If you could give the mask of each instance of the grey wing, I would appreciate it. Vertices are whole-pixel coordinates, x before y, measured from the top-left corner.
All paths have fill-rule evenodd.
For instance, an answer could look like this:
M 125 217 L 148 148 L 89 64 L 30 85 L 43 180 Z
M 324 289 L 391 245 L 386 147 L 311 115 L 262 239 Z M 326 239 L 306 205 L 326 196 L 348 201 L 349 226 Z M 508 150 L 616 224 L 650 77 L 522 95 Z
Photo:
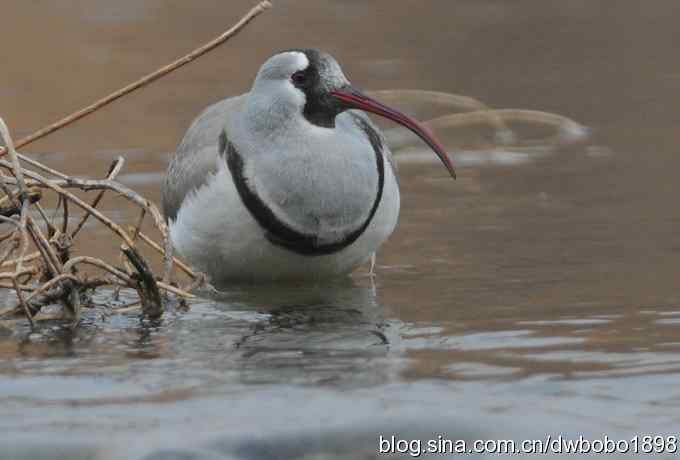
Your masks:
M 181 141 L 168 168 L 162 188 L 161 196 L 163 212 L 167 220 L 174 220 L 184 200 L 188 194 L 204 185 L 211 175 L 216 172 L 220 138 L 225 129 L 229 115 L 240 108 L 246 95 L 223 100 L 207 108 L 194 120 Z

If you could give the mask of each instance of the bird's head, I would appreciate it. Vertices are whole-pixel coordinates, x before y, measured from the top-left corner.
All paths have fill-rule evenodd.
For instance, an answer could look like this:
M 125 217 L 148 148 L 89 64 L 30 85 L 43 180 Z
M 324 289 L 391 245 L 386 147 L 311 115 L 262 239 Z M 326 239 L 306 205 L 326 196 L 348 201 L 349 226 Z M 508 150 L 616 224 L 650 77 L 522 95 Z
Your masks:
M 347 109 L 358 109 L 385 117 L 409 129 L 421 138 L 439 157 L 451 175 L 455 178 L 455 170 L 444 149 L 429 130 L 412 118 L 369 97 L 351 85 L 336 60 L 328 54 L 315 49 L 294 49 L 281 52 L 271 57 L 261 66 L 254 83 L 251 94 L 260 98 L 264 104 L 285 109 L 286 116 L 303 116 L 311 124 L 326 128 L 335 128 L 335 117 Z

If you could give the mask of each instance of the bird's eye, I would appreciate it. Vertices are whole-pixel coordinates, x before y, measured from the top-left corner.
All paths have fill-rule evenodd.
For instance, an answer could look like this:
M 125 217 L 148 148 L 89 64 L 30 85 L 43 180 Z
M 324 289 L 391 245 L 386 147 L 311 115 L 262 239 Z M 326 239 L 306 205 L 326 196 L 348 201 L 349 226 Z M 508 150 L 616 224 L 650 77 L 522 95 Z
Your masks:
M 302 71 L 298 71 L 294 73 L 293 73 L 291 77 L 291 81 L 297 86 L 301 85 L 305 83 L 307 78 L 305 73 Z

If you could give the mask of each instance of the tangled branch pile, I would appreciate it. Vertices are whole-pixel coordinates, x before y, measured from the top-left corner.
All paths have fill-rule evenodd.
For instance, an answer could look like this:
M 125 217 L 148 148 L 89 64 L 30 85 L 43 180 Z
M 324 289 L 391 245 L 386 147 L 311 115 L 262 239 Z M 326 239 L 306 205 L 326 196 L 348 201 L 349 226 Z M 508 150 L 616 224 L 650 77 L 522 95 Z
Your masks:
M 138 300 L 118 311 L 141 307 L 144 317 L 158 318 L 163 314 L 165 298 L 171 295 L 184 299 L 194 297 L 188 292 L 204 283 L 204 278 L 173 257 L 165 223 L 157 207 L 151 202 L 115 180 L 124 165 L 124 158 L 118 158 L 111 166 L 105 179 L 99 180 L 76 178 L 56 170 L 19 153 L 16 149 L 48 135 L 94 112 L 116 100 L 176 70 L 219 46 L 238 33 L 256 17 L 273 6 L 268 0 L 261 0 L 226 32 L 186 55 L 80 110 L 22 139 L 15 145 L 4 120 L 0 119 L 0 132 L 3 145 L 0 149 L 0 193 L 0 237 L 0 288 L 13 290 L 16 297 L 15 306 L 0 307 L 0 318 L 24 313 L 33 328 L 35 320 L 69 318 L 75 326 L 79 321 L 83 304 L 89 300 L 88 294 L 101 286 L 126 287 L 137 291 Z M 89 219 L 94 219 L 107 228 L 121 242 L 122 266 L 117 266 L 102 259 L 89 256 L 72 256 L 71 250 L 81 230 Z M 96 208 L 108 191 L 122 197 L 140 209 L 136 225 L 127 229 Z M 154 249 L 163 259 L 163 274 L 159 277 L 153 273 L 148 260 L 142 256 L 137 246 L 140 241 Z M 160 245 L 141 231 L 142 225 L 148 215 L 164 241 Z M 173 265 L 178 267 L 190 280 L 183 289 L 169 283 Z M 54 197 L 58 209 L 62 209 L 60 222 L 56 212 L 49 216 L 42 203 Z M 63 308 L 55 315 L 41 315 L 42 307 L 59 303 Z M 69 210 L 73 206 L 84 212 L 73 226 L 69 218 Z M 76 190 L 98 192 L 90 203 L 75 194 Z M 81 269 L 86 265 L 94 267 L 99 276 Z
M 189 292 L 203 279 L 172 256 L 165 223 L 157 207 L 151 202 L 115 180 L 124 165 L 124 159 L 119 157 L 111 166 L 105 179 L 97 180 L 72 177 L 29 158 L 17 152 L 7 126 L 0 117 L 0 134 L 9 159 L 0 159 L 0 188 L 3 193 L 0 203 L 0 220 L 8 230 L 0 235 L 0 287 L 14 290 L 17 300 L 16 305 L 0 310 L 0 316 L 23 313 L 32 324 L 42 307 L 49 304 L 62 304 L 61 318 L 72 318 L 74 325 L 79 321 L 83 300 L 88 298 L 87 293 L 98 287 L 107 286 L 131 288 L 137 292 L 143 314 L 150 318 L 159 318 L 163 312 L 162 291 L 184 299 L 193 297 Z M 71 250 L 75 240 L 88 219 L 94 219 L 111 231 L 121 242 L 120 250 L 126 260 L 121 268 L 107 261 L 89 256 L 72 257 Z M 126 229 L 96 208 L 107 192 L 113 192 L 140 209 L 136 225 Z M 141 241 L 153 248 L 164 257 L 164 272 L 161 277 L 154 275 L 147 260 L 140 253 L 136 245 Z M 181 289 L 169 283 L 173 262 L 191 279 L 189 285 Z M 162 246 L 141 232 L 141 226 L 148 215 L 163 239 Z M 56 195 L 57 207 L 63 210 L 60 216 L 53 212 L 50 217 L 42 204 L 49 194 Z M 73 189 L 84 191 L 97 191 L 95 198 L 89 203 L 73 193 Z M 79 208 L 83 213 L 78 220 L 69 219 L 69 209 L 73 207 Z M 94 266 L 103 274 L 95 276 L 79 268 L 84 265 Z

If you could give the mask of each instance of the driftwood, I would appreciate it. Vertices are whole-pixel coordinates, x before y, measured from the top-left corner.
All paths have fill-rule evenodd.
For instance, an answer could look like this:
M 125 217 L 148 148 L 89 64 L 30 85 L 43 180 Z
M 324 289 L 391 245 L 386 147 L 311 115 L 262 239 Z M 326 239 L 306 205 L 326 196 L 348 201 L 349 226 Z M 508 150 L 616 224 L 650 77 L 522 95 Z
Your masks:
M 39 319 L 54 319 L 55 315 L 39 316 L 41 308 L 47 305 L 60 304 L 63 312 L 55 318 L 71 319 L 74 326 L 79 322 L 83 304 L 91 291 L 103 286 L 131 288 L 137 292 L 139 301 L 115 312 L 133 311 L 140 306 L 143 316 L 153 319 L 160 318 L 164 312 L 165 300 L 171 295 L 183 301 L 194 297 L 189 291 L 205 282 L 205 276 L 194 272 L 185 264 L 173 257 L 166 224 L 156 205 L 115 180 L 124 165 L 124 158 L 119 158 L 112 163 L 105 178 L 100 180 L 74 177 L 52 168 L 18 152 L 17 149 L 73 123 L 118 99 L 162 77 L 214 49 L 235 35 L 256 17 L 272 6 L 269 1 L 261 1 L 230 29 L 194 51 L 84 108 L 14 143 L 5 121 L 0 117 L 0 253 L 0 289 L 14 290 L 16 305 L 0 308 L 0 318 L 20 314 L 26 316 L 31 326 Z M 100 258 L 85 256 L 71 257 L 71 250 L 83 228 L 90 219 L 107 228 L 119 242 L 125 262 L 122 268 Z M 135 226 L 127 228 L 96 208 L 107 192 L 125 199 L 141 210 Z M 150 268 L 152 264 L 141 254 L 136 244 L 140 240 L 161 255 L 164 275 L 158 277 Z M 61 210 L 61 223 L 56 216 L 49 217 L 41 205 L 49 197 L 54 199 Z M 147 217 L 151 220 L 162 241 L 158 243 L 140 230 Z M 174 265 L 188 278 L 186 288 L 178 287 L 170 282 Z M 69 214 L 73 208 L 78 208 L 83 214 L 74 225 L 70 225 Z M 88 202 L 76 192 L 97 191 L 93 201 Z

